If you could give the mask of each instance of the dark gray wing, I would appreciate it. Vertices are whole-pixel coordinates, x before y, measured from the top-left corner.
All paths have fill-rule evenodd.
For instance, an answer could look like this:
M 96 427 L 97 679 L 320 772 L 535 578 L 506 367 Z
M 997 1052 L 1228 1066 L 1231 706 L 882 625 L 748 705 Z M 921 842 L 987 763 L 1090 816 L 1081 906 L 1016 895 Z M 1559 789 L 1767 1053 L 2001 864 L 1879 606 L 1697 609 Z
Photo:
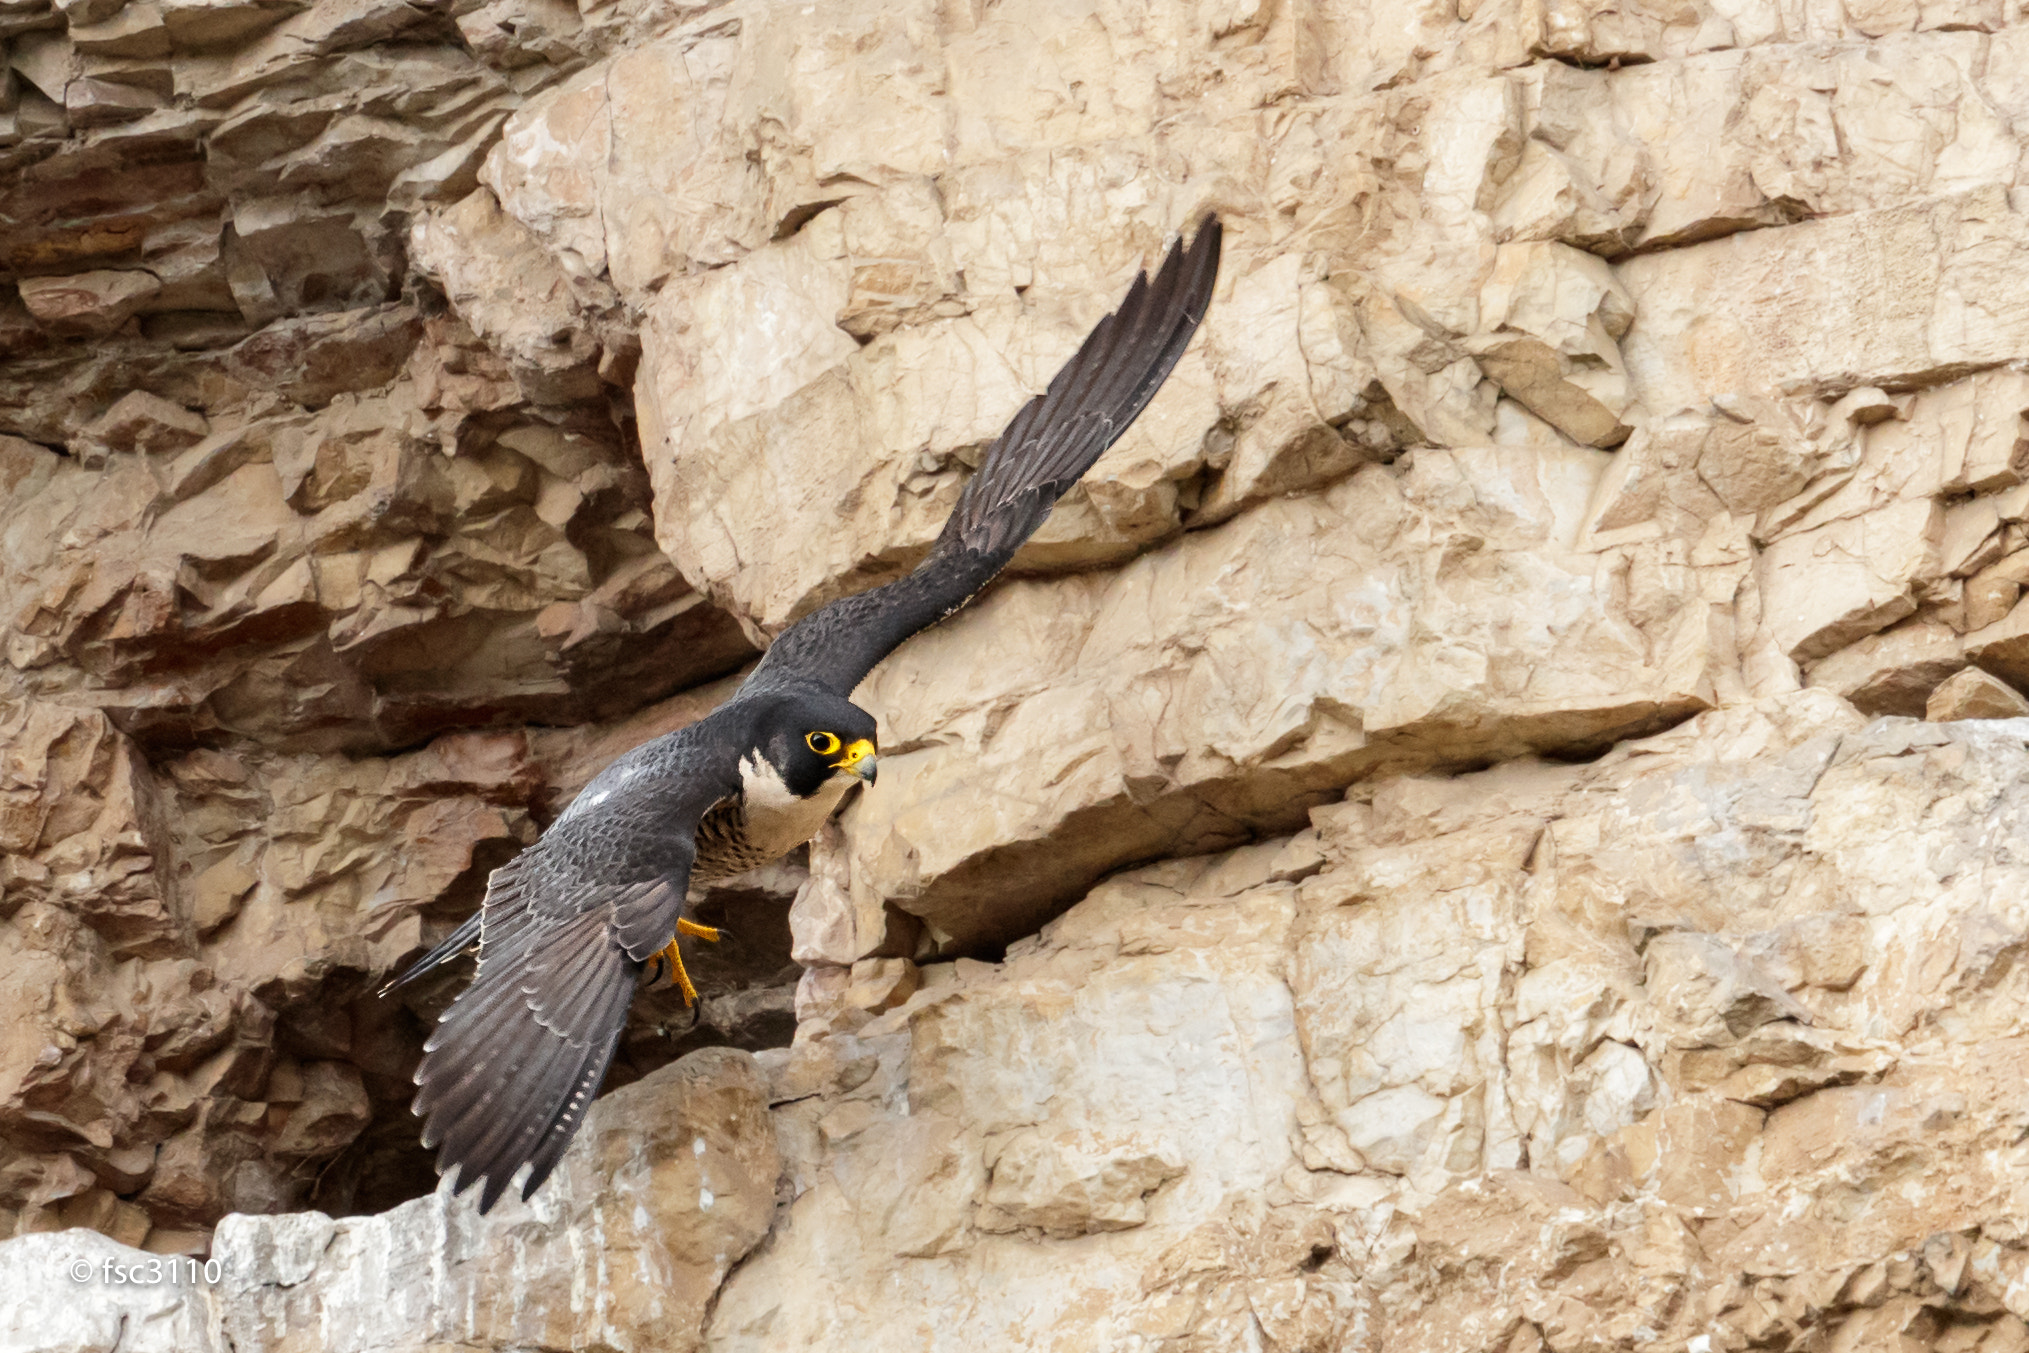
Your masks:
M 423 1144 L 437 1147 L 439 1173 L 457 1170 L 456 1194 L 484 1179 L 479 1211 L 489 1211 L 524 1162 L 532 1166 L 521 1193 L 525 1199 L 547 1178 L 575 1134 L 610 1064 L 642 967 L 671 936 L 684 901 L 697 821 L 728 790 L 717 757 L 701 746 L 689 755 L 666 744 L 706 729 L 702 723 L 623 757 L 595 779 L 534 847 L 493 873 L 476 923 L 480 965 L 472 983 L 445 1012 L 425 1047 L 413 1109 L 425 1118 Z M 427 971 L 470 945 L 470 921 L 416 966 Z
M 906 579 L 832 603 L 791 626 L 776 640 L 746 686 L 750 689 L 811 683 L 847 697 L 872 668 L 911 635 L 955 612 L 982 589 L 1044 521 L 1058 499 L 1134 421 L 1177 363 L 1208 307 L 1220 257 L 1221 223 L 1208 216 L 1188 249 L 1178 240 L 1152 281 L 1141 273 L 1116 311 L 1102 319 L 1044 392 L 1024 406 L 990 448 L 927 558 Z

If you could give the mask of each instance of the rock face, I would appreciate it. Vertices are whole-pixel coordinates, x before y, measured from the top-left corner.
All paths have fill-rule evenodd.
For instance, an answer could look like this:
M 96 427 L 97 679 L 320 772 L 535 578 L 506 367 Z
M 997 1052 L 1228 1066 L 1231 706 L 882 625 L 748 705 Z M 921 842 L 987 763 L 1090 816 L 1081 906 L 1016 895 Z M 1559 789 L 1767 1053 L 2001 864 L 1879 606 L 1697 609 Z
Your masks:
M 1297 837 L 1118 874 L 995 964 L 935 965 L 908 1003 L 845 1034 L 799 1043 L 779 1072 L 780 1122 L 797 1196 L 763 1251 L 730 1280 L 711 1324 L 712 1348 L 974 1346 L 1015 1328 L 1019 1347 L 1047 1347 L 1073 1327 L 1088 1346 L 1386 1348 L 1785 1346 L 1887 1347 L 1952 1326 L 2000 1347 L 2021 1347 L 2024 1168 L 2013 1031 L 2026 992 L 2010 958 L 2029 809 L 2022 724 L 1867 722 L 1834 696 L 1812 691 L 1717 712 L 1579 767 L 1525 759 L 1461 778 L 1397 777 L 1354 793 Z
M 0 1329 L 5 1347 L 217 1353 L 240 1347 L 316 1350 L 344 1347 L 502 1346 L 694 1349 L 696 1329 L 726 1275 L 767 1232 L 781 1160 L 769 1120 L 765 1080 L 745 1053 L 713 1048 L 612 1095 L 592 1111 L 568 1162 L 531 1204 L 511 1198 L 486 1221 L 447 1193 L 411 1201 L 380 1216 L 338 1221 L 314 1212 L 271 1217 L 233 1216 L 217 1229 L 206 1264 L 164 1260 L 83 1231 L 23 1237 L 4 1251 L 18 1296 Z M 595 1249 L 575 1243 L 588 1230 L 603 1240 Z M 139 1332 L 120 1328 L 124 1314 Z
M 1225 5 L 275 0 L 19 0 L 0 20 L 0 1281 L 37 1297 L 0 1330 L 4 1348 L 600 1347 L 1260 1350 L 2029 1348 L 2019 1083 L 2029 668 L 2029 16 L 2015 0 Z M 404 1106 L 423 1031 L 456 983 L 383 1002 L 374 988 L 474 906 L 485 883 L 611 755 L 707 712 L 782 625 L 919 560 L 988 441 L 1171 235 L 1215 209 L 1229 232 L 1214 308 L 1163 392 L 978 605 L 900 648 L 858 692 L 880 719 L 883 774 L 801 855 L 700 899 L 730 938 L 706 958 L 696 1018 L 664 991 L 638 1001 L 609 1097 L 549 1190 L 486 1221 L 438 1193 Z M 106 1281 L 146 1250 L 226 1265 L 181 1287 Z

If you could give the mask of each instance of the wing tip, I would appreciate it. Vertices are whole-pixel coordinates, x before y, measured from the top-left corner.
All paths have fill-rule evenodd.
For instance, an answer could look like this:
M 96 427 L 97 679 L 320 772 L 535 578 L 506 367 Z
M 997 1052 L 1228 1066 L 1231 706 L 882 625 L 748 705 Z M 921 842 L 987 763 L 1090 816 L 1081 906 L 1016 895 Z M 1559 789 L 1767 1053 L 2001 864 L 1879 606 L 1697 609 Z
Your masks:
M 1187 349 L 1210 309 L 1223 251 L 1223 220 L 1214 206 L 1193 216 L 1188 241 L 1181 230 L 1170 243 L 1153 279 L 1143 267 L 1119 304 L 1101 318 L 1045 388 L 1014 413 L 963 490 L 927 559 L 904 580 L 832 603 L 797 622 L 776 639 L 742 692 L 808 681 L 845 695 L 906 638 L 951 615 L 980 592 L 1047 517 L 1058 498 L 1131 426 Z
M 1173 266 L 1184 276 L 1180 284 L 1184 309 L 1194 332 L 1209 310 L 1212 289 L 1216 281 L 1223 252 L 1223 221 L 1216 208 L 1207 208 L 1196 219 L 1187 241 L 1181 231 L 1163 264 L 1164 271 Z
M 1207 251 L 1208 265 L 1205 269 L 1209 291 L 1209 281 L 1215 278 L 1223 250 L 1224 222 L 1215 209 L 1208 209 L 1199 219 L 1192 238 L 1191 252 L 1195 254 L 1201 249 Z

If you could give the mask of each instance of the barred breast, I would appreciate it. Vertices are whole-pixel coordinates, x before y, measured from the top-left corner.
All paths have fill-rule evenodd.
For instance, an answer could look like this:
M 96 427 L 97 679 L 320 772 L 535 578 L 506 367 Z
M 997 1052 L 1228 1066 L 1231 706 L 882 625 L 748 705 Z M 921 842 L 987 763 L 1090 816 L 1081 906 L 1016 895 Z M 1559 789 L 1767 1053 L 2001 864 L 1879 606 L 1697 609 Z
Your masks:
M 714 806 L 699 825 L 695 838 L 696 854 L 690 877 L 692 884 L 719 880 L 757 867 L 773 858 L 747 834 L 744 809 L 738 797 L 728 797 Z
M 743 791 L 716 803 L 700 822 L 694 837 L 696 853 L 691 872 L 692 883 L 713 881 L 744 872 L 778 858 L 813 838 L 857 780 L 849 775 L 835 775 L 806 799 L 789 794 L 772 767 L 757 754 L 742 763 Z

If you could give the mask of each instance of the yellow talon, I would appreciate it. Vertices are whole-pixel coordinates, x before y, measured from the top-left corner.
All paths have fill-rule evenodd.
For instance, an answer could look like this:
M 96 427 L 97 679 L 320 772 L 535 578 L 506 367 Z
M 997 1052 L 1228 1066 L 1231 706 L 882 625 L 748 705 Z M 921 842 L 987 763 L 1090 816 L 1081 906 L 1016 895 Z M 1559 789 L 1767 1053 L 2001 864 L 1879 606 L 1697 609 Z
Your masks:
M 716 942 L 722 937 L 719 930 L 680 918 L 677 922 L 677 935 L 652 957 L 651 961 L 665 964 L 669 983 L 679 988 L 686 1007 L 697 1005 L 698 994 L 694 984 L 688 975 L 679 947 L 679 937 L 687 935 L 710 942 Z

